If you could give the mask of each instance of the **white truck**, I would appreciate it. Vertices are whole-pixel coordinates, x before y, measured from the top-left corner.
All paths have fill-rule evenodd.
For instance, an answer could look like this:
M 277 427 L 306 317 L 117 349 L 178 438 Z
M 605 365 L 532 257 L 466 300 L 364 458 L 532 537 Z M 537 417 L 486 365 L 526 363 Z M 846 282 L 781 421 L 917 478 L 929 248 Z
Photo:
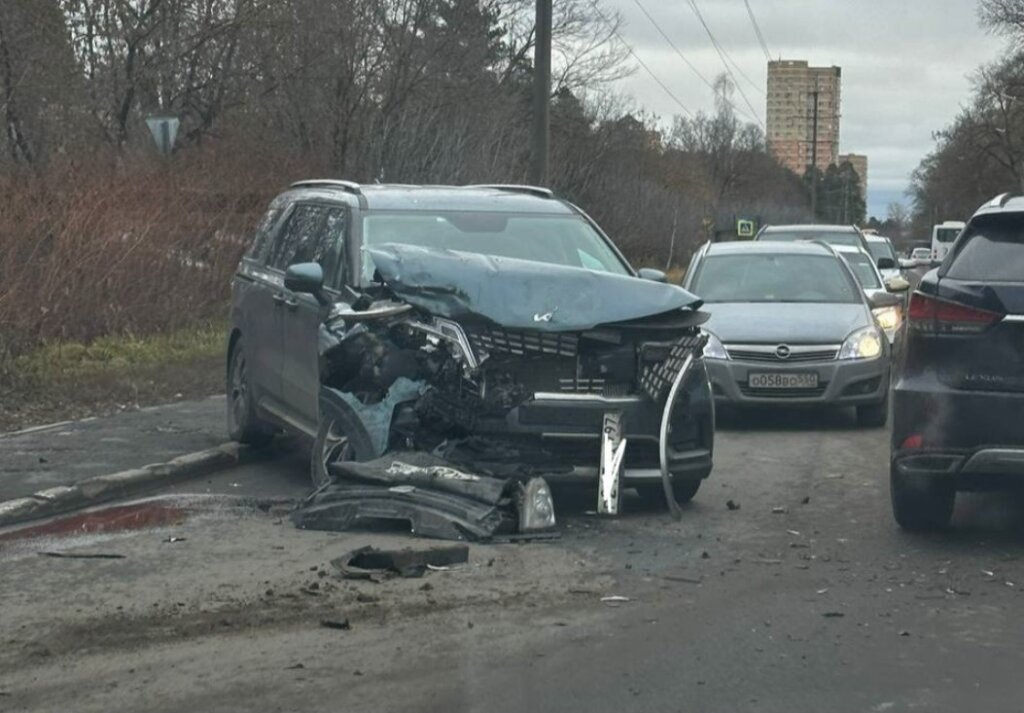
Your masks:
M 965 226 L 965 223 L 961 221 L 944 221 L 945 222 L 933 226 L 931 245 L 931 257 L 933 262 L 940 262 L 945 258 L 955 240 Z

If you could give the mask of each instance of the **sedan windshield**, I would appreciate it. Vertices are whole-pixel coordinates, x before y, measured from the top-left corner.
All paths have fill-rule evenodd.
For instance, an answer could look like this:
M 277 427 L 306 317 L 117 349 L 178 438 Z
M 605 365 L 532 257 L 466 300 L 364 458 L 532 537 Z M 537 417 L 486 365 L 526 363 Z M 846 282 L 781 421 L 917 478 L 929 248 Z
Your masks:
M 880 258 L 889 258 L 896 262 L 896 256 L 890 243 L 886 241 L 868 241 L 868 246 L 872 256 L 876 261 Z
M 837 258 L 828 256 L 785 254 L 747 254 L 741 255 L 709 256 L 701 263 L 690 290 L 709 303 L 720 302 L 786 302 L 809 303 L 855 303 L 862 299 Z
M 863 288 L 868 289 L 881 289 L 882 287 L 871 258 L 866 254 L 862 252 L 843 252 L 841 254 L 846 260 Z
M 624 275 L 632 274 L 606 241 L 585 221 L 577 216 L 537 215 L 459 211 L 431 212 L 371 212 L 363 220 L 363 245 L 370 246 L 396 243 L 534 261 Z M 372 279 L 373 268 L 370 256 L 363 254 L 363 276 L 366 281 Z
M 859 234 L 848 231 L 832 231 L 798 230 L 790 231 L 780 230 L 778 231 L 767 231 L 761 235 L 760 240 L 771 241 L 782 241 L 786 242 L 819 240 L 831 245 L 840 245 L 861 248 L 862 244 Z

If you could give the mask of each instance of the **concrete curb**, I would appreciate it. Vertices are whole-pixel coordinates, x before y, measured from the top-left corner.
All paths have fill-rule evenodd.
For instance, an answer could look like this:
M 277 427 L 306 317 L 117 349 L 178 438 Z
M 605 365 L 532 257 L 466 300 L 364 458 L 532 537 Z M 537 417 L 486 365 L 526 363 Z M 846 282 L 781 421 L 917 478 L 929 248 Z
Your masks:
M 26 497 L 0 502 L 0 527 L 51 516 L 109 501 L 136 495 L 163 485 L 203 475 L 251 461 L 255 451 L 250 446 L 229 442 L 216 447 L 180 456 L 164 463 L 152 464 L 115 473 L 91 477 L 69 486 L 60 486 L 37 492 Z

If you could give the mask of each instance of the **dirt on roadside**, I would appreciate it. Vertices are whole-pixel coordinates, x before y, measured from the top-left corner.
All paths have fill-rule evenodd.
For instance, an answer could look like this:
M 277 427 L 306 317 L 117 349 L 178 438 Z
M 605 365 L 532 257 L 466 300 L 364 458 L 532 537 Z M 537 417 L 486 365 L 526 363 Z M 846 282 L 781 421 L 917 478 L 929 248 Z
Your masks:
M 118 366 L 92 373 L 69 376 L 55 375 L 52 380 L 33 379 L 0 387 L 0 433 L 46 423 L 103 415 L 181 400 L 196 399 L 224 392 L 224 359 L 221 354 L 198 356 L 188 360 Z

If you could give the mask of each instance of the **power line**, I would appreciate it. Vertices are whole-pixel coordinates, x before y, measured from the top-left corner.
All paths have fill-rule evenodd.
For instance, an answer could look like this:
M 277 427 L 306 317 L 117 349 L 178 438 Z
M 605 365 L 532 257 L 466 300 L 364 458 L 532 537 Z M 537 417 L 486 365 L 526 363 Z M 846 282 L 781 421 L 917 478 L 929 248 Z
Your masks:
M 764 52 L 767 61 L 771 61 L 771 55 L 769 51 L 765 40 L 755 16 L 748 0 L 744 0 L 744 4 L 758 40 Z
M 763 128 L 764 124 L 760 119 L 757 113 L 746 94 L 733 73 L 727 61 L 723 50 L 718 43 L 696 4 L 695 0 L 689 0 L 689 4 L 698 19 L 708 35 L 712 45 L 718 54 L 727 73 L 733 81 L 734 85 L 753 115 L 756 117 L 758 122 Z
M 715 38 L 703 16 L 696 4 L 696 0 L 690 0 L 691 5 L 708 34 L 714 46 L 721 56 L 724 56 L 724 60 L 731 64 L 736 71 L 743 77 L 754 90 L 764 95 L 765 91 L 761 86 L 750 78 L 722 45 Z
M 704 84 L 714 91 L 715 87 L 686 57 L 647 10 L 640 0 L 633 0 L 634 2 L 668 44 L 686 65 Z M 744 111 L 731 102 L 727 97 L 723 97 L 727 104 L 735 111 L 739 113 L 746 118 L 757 121 L 757 117 L 751 117 Z
M 632 47 L 619 33 L 615 27 L 603 13 L 598 5 L 596 0 L 589 0 L 597 13 L 611 31 L 627 50 L 629 53 L 647 73 L 663 90 L 686 114 L 692 118 L 694 117 L 694 113 L 684 105 L 668 87 L 661 81 L 641 58 L 637 54 Z

